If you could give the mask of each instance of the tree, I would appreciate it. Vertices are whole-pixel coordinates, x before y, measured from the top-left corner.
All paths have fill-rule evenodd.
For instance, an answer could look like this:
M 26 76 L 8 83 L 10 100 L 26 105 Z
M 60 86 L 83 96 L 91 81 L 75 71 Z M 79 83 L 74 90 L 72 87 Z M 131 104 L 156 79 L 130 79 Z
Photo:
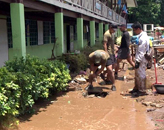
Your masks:
M 160 19 L 160 25 L 163 26 L 164 26 L 164 17 L 163 19 L 164 15 L 164 0 L 161 0 L 161 6 Z
M 128 13 L 129 11 L 128 17 L 129 23 L 134 23 L 132 22 L 138 21 L 142 24 L 160 24 L 160 19 L 159 15 L 160 17 L 161 1 L 159 0 L 137 0 L 138 6 L 139 7 L 133 8 L 129 8 Z M 161 0 L 163 1 L 164 1 L 164 0 Z M 163 6 L 164 8 L 164 5 Z M 163 10 L 164 12 L 164 9 Z

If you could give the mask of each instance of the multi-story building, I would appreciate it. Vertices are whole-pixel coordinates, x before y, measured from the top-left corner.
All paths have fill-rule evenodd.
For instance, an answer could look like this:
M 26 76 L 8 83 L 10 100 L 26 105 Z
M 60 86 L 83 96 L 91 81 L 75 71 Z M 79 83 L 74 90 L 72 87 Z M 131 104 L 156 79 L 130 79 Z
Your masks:
M 136 0 L 86 0 L 0 0 L 0 66 L 3 66 L 5 61 L 11 60 L 14 56 L 25 56 L 28 54 L 40 57 L 41 58 L 50 58 L 51 56 L 53 46 L 56 38 L 55 48 L 54 52 L 56 56 L 61 55 L 64 53 L 70 52 L 75 50 L 79 50 L 87 45 L 92 46 L 96 44 L 97 42 L 101 42 L 103 38 L 103 34 L 108 28 L 109 23 L 119 24 L 126 23 L 126 14 L 121 10 L 125 7 L 136 7 Z M 118 1 L 121 1 L 121 4 L 118 4 Z

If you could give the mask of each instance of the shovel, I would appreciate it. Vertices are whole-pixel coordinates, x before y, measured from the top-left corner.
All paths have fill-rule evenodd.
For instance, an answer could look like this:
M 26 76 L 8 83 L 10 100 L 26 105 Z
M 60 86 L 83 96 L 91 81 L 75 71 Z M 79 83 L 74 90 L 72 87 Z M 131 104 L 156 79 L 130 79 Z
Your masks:
M 161 82 L 160 84 L 157 80 L 157 75 L 156 64 L 156 60 L 154 58 L 154 62 L 155 72 L 156 82 L 153 84 L 155 88 L 157 93 L 162 94 L 164 94 L 164 84 L 163 86 Z

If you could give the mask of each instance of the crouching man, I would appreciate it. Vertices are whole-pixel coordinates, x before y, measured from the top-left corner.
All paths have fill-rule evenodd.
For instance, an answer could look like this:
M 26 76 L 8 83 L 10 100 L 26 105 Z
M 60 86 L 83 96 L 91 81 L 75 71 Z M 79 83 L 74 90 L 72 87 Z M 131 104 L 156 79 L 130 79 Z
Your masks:
M 92 83 L 94 79 L 95 78 L 103 71 L 106 66 L 107 59 L 109 58 L 109 54 L 103 50 L 97 50 L 93 52 L 89 55 L 89 60 L 90 68 L 91 72 L 89 76 L 89 84 L 87 88 L 85 89 L 91 89 L 93 88 L 93 84 Z M 101 64 L 101 69 L 98 69 L 98 68 Z

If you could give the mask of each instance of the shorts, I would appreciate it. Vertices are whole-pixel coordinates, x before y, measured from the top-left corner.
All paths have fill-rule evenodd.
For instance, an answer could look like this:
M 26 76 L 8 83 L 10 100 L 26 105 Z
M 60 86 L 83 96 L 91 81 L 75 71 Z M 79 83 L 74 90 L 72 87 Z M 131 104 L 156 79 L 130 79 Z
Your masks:
M 108 59 L 106 63 L 106 66 L 112 65 L 116 63 L 116 58 L 114 54 L 109 56 L 111 57 L 109 58 Z
M 129 48 L 120 48 L 118 51 L 118 53 L 117 58 L 120 59 L 125 59 L 129 58 L 130 54 Z

